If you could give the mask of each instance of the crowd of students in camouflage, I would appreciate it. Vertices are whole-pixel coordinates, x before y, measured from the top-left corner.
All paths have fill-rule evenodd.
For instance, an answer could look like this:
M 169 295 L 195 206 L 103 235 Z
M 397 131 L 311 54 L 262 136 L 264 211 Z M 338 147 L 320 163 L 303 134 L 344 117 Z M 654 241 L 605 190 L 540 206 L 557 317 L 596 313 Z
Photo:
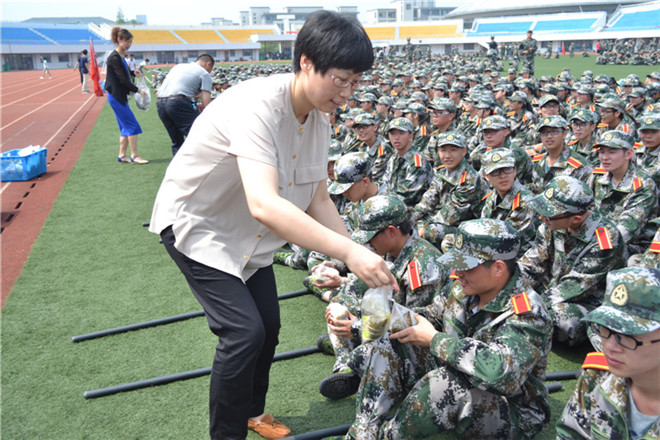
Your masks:
M 344 107 L 329 115 L 332 126 L 328 167 L 328 190 L 354 239 L 385 257 L 399 285 L 389 300 L 411 310 L 419 324 L 362 345 L 361 300 L 368 288 L 340 262 L 296 247 L 275 254 L 275 262 L 310 271 L 320 264 L 337 270 L 339 274 L 303 282 L 321 299 L 346 308 L 341 318 L 327 311 L 328 334 L 319 338 L 319 347 L 337 358 L 333 369 L 320 385 L 320 392 L 333 400 L 357 394 L 356 418 L 346 438 L 423 438 L 441 431 L 452 431 L 460 438 L 531 438 L 547 425 L 550 418 L 547 391 L 542 380 L 552 343 L 575 345 L 591 342 L 599 352 L 607 336 L 587 324 L 613 296 L 610 276 L 629 266 L 628 278 L 655 285 L 648 289 L 656 307 L 647 334 L 658 329 L 660 229 L 659 199 L 660 169 L 660 71 L 639 79 L 635 74 L 619 79 L 587 71 L 576 74 L 565 68 L 555 76 L 534 77 L 533 59 L 537 44 L 530 36 L 519 45 L 521 55 L 528 49 L 520 76 L 514 67 L 504 76 L 486 59 L 450 56 L 433 59 L 417 55 L 410 46 L 402 58 L 378 64 L 366 74 Z M 626 438 L 626 415 L 610 415 L 618 409 L 600 407 L 603 399 L 584 400 L 613 372 L 586 370 L 557 430 L 559 438 L 598 438 L 587 420 L 600 410 L 609 415 L 591 426 Z M 275 66 L 216 70 L 214 77 L 227 86 L 243 77 L 266 75 L 284 68 Z M 659 438 L 658 419 L 645 427 L 647 438 Z M 616 390 L 625 389 L 625 379 L 606 384 Z M 607 327 L 624 335 L 627 328 Z M 616 399 L 628 402 L 627 394 Z M 627 287 L 632 298 L 635 287 Z

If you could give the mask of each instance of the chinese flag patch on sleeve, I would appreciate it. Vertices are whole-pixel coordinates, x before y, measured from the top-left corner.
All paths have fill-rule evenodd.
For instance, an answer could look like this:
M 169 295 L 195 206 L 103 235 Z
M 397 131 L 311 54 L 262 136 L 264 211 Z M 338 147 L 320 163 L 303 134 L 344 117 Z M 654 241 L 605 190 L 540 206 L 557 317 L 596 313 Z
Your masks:
M 609 370 L 609 367 L 607 363 L 603 352 L 589 352 L 586 357 L 581 368 L 584 369 L 588 368 L 605 370 Z
M 420 276 L 420 269 L 419 264 L 416 260 L 412 260 L 408 265 L 408 273 L 409 283 L 411 290 L 415 290 L 421 286 L 422 284 Z
M 532 310 L 532 307 L 529 301 L 529 299 L 525 292 L 524 293 L 513 296 L 511 300 L 516 315 L 528 312 Z

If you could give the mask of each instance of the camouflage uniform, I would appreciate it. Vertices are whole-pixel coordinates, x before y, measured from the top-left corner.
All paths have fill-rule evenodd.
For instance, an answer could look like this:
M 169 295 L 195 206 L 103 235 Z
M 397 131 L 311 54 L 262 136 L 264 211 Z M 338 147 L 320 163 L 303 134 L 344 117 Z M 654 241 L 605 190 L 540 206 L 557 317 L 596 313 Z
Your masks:
M 597 127 L 597 136 L 599 140 L 606 131 L 615 130 L 622 131 L 629 134 L 637 140 L 636 126 L 633 120 L 626 114 L 624 102 L 615 95 L 609 94 L 605 94 L 602 98 L 598 105 L 600 109 L 606 108 L 621 111 L 622 118 L 616 127 L 610 128 L 607 123 L 601 122 Z
M 571 176 L 586 182 L 592 174 L 593 169 L 586 158 L 572 151 L 570 147 L 564 146 L 556 162 L 551 166 L 548 165 L 548 157 L 547 153 L 537 155 L 533 157 L 533 177 L 530 187 L 535 193 L 539 194 L 552 179 L 558 176 Z M 553 127 L 566 128 L 566 121 L 559 116 L 551 116 L 542 120 L 539 124 L 539 130 L 543 127 Z
M 512 144 L 510 137 L 507 137 L 504 144 L 500 148 L 509 150 L 513 152 L 515 159 L 515 164 L 517 171 L 517 177 L 524 185 L 532 180 L 533 163 L 530 157 L 523 149 L 516 145 Z M 482 160 L 484 155 L 494 149 L 481 142 L 470 154 L 470 160 L 474 169 L 478 171 L 481 169 Z M 508 128 L 507 120 L 502 115 L 495 115 L 484 118 L 480 126 L 480 130 L 491 129 L 499 129 Z
M 507 121 L 509 127 L 511 131 L 510 136 L 513 139 L 519 139 L 524 142 L 527 133 L 536 120 L 535 114 L 524 107 L 519 115 L 512 111 L 506 113 Z M 515 91 L 509 99 L 511 101 L 522 102 L 526 107 L 529 102 L 527 95 L 521 91 Z
M 413 233 L 396 258 L 388 254 L 385 257 L 398 284 L 400 290 L 393 293 L 393 301 L 409 308 L 426 306 L 431 303 L 436 292 L 443 283 L 448 280 L 449 274 L 445 268 L 437 262 L 442 253 L 427 241 Z M 390 225 L 396 226 L 410 218 L 409 211 L 401 199 L 395 196 L 374 196 L 361 205 L 359 213 L 359 227 L 352 234 L 355 241 L 365 244 L 376 234 Z M 353 276 L 346 285 L 335 290 L 331 296 L 331 302 L 343 303 L 353 315 L 360 317 L 360 304 L 362 297 L 368 288 L 365 283 Z M 347 359 L 353 349 L 360 344 L 361 321 L 357 318 L 352 325 L 353 339 L 343 338 L 330 333 L 330 338 L 337 358 L 332 372 L 337 372 L 347 367 Z M 413 261 L 417 263 L 418 270 L 412 266 Z M 419 275 L 419 280 L 416 280 L 415 270 Z
M 427 239 L 439 248 L 445 235 L 453 233 L 462 221 L 471 219 L 478 218 L 480 213 L 481 200 L 488 191 L 487 183 L 468 163 L 465 158 L 452 172 L 443 166 L 438 170 L 430 186 L 414 209 L 414 218 L 418 226 L 425 229 Z M 447 132 L 438 137 L 438 147 L 445 145 L 454 145 L 465 149 L 465 139 L 456 132 Z
M 527 68 L 532 76 L 534 73 L 534 57 L 537 50 L 537 41 L 533 38 L 523 40 L 519 45 L 519 51 L 522 58 L 523 64 L 523 69 Z M 522 52 L 527 51 L 527 54 Z
M 371 170 L 372 180 L 376 182 L 380 182 L 385 171 L 388 160 L 394 151 L 390 144 L 377 133 L 375 142 L 370 146 L 363 141 L 356 138 L 355 142 L 345 151 L 366 151 L 371 161 Z M 360 125 L 373 125 L 377 124 L 376 118 L 372 115 L 368 113 L 363 113 L 355 117 L 354 127 Z
M 590 214 L 572 234 L 565 229 L 553 231 L 544 223 L 538 229 L 534 245 L 525 253 L 518 263 L 527 280 L 541 293 L 554 321 L 555 331 L 558 340 L 574 345 L 586 340 L 586 325 L 579 320 L 600 304 L 602 299 L 602 293 L 607 272 L 622 266 L 623 248 L 623 241 L 616 227 L 596 210 L 590 210 Z M 562 214 L 585 212 L 593 203 L 593 195 L 585 183 L 568 176 L 559 176 L 550 182 L 545 191 L 533 199 L 532 203 L 539 214 L 548 218 Z
M 534 195 L 516 179 L 511 188 L 504 198 L 500 198 L 497 191 L 493 190 L 484 197 L 481 218 L 490 218 L 505 221 L 517 230 L 521 237 L 520 257 L 529 248 L 534 241 L 538 224 L 538 217 L 530 202 Z M 489 174 L 498 169 L 515 166 L 514 155 L 509 151 L 500 152 L 496 149 L 486 154 L 484 165 L 484 173 Z
M 438 137 L 444 133 L 436 130 L 431 133 L 425 150 L 424 155 L 431 164 L 433 168 L 440 166 L 441 162 L 437 153 L 437 147 Z M 456 117 L 457 108 L 454 102 L 447 98 L 436 98 L 429 103 L 429 108 L 440 111 L 447 111 L 453 113 Z M 450 127 L 445 131 L 454 131 L 455 127 L 455 118 L 454 121 Z
M 657 185 L 660 186 L 660 147 L 656 147 L 652 152 L 646 146 L 642 146 L 635 149 L 636 162 L 637 166 L 645 170 L 652 178 Z M 649 113 L 640 119 L 640 125 L 639 130 L 660 130 L 660 113 Z
M 632 382 L 630 378 L 617 376 L 607 370 L 607 366 L 593 366 L 582 373 L 557 425 L 557 439 L 563 440 L 574 439 L 631 439 L 630 430 L 641 427 L 632 426 L 630 392 Z M 655 269 L 634 267 L 614 271 L 607 275 L 607 285 L 604 304 L 589 314 L 585 319 L 619 334 L 634 336 L 649 333 L 660 327 L 660 272 Z M 641 439 L 660 439 L 660 419 L 656 418 L 648 427 L 642 427 L 637 433 Z
M 433 170 L 428 161 L 424 158 L 422 154 L 417 153 L 411 148 L 402 156 L 396 153 L 391 155 L 387 163 L 386 170 L 383 176 L 382 181 L 387 193 L 398 195 L 403 198 L 408 206 L 415 206 L 420 200 L 433 179 Z M 412 123 L 405 118 L 395 118 L 390 122 L 388 131 L 395 129 L 406 131 L 413 132 Z
M 593 167 L 597 167 L 600 163 L 598 153 L 598 149 L 594 147 L 596 142 L 595 133 L 592 133 L 591 142 L 584 146 L 578 139 L 570 140 L 567 144 L 572 150 L 586 158 L 589 164 Z M 584 122 L 597 123 L 598 116 L 595 112 L 588 109 L 578 109 L 571 114 L 570 121 L 576 120 Z
M 643 254 L 632 255 L 628 260 L 627 266 L 640 266 L 660 269 L 660 218 L 656 218 L 649 221 L 649 224 L 653 224 L 656 229 L 651 245 Z
M 615 185 L 612 180 L 612 175 L 601 168 L 597 168 L 588 183 L 594 194 L 595 206 L 603 215 L 614 223 L 621 234 L 624 244 L 624 258 L 631 254 L 641 253 L 649 246 L 655 230 L 654 226 L 646 223 L 657 215 L 658 196 L 657 187 L 649 175 L 635 165 L 632 158 L 629 163 L 629 167 L 620 183 Z M 597 147 L 604 146 L 617 149 L 628 150 L 632 148 L 632 139 L 627 134 L 617 131 L 605 132 Z
M 359 347 L 350 358 L 354 370 L 363 373 L 357 399 L 357 416 L 346 438 L 366 439 L 377 438 L 423 438 L 442 431 L 453 431 L 457 438 L 483 439 L 504 438 L 530 438 L 537 434 L 549 420 L 547 392 L 541 379 L 544 375 L 551 343 L 551 321 L 539 295 L 526 287 L 516 270 L 498 295 L 478 311 L 475 307 L 475 297 L 465 296 L 459 282 L 454 283 L 449 294 L 436 296 L 433 303 L 420 311 L 439 332 L 434 337 L 429 348 L 414 346 L 384 337 Z M 451 269 L 468 270 L 490 260 L 509 260 L 518 253 L 519 238 L 516 232 L 504 222 L 488 219 L 479 219 L 462 223 L 455 245 L 462 249 L 453 248 L 440 259 Z M 523 310 L 514 308 L 512 297 L 526 292 L 530 307 Z M 394 418 L 381 428 L 381 424 L 391 408 L 401 401 Z

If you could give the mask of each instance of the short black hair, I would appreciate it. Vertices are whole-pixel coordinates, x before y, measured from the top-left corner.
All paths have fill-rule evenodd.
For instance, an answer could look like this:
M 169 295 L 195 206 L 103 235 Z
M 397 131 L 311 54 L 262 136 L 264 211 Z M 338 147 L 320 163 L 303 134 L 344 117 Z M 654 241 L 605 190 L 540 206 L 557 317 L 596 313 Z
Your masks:
M 88 53 L 87 49 L 83 49 L 81 53 L 84 55 L 87 55 Z
M 517 267 L 517 258 L 512 258 L 514 259 L 502 260 L 505 264 L 507 268 L 508 272 L 510 276 L 513 275 Z M 495 262 L 497 260 L 492 260 L 490 261 L 486 261 L 482 264 L 486 269 L 491 267 Z
M 412 235 L 413 228 L 411 220 L 407 220 L 397 225 L 394 226 L 401 231 L 402 235 Z
M 215 60 L 214 59 L 211 55 L 205 53 L 200 55 L 199 55 L 196 60 L 196 61 L 200 61 L 201 60 L 205 63 L 210 62 L 213 64 L 215 64 Z
M 324 10 L 320 10 L 310 14 L 297 37 L 294 50 L 293 69 L 296 73 L 301 70 L 300 59 L 303 54 L 313 62 L 315 71 L 324 74 L 331 68 L 350 70 L 357 74 L 368 70 L 372 67 L 374 60 L 372 44 L 362 25 L 354 18 L 345 17 L 335 12 Z

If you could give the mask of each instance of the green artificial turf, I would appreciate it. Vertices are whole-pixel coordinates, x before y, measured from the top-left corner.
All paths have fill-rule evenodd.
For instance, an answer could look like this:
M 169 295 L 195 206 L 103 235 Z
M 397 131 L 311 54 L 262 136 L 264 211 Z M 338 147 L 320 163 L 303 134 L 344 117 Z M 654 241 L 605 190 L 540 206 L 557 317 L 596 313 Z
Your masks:
M 153 201 L 171 155 L 169 139 L 156 113 L 155 101 L 148 112 L 134 110 L 144 132 L 139 138 L 139 155 L 152 161 L 146 166 L 117 164 L 118 130 L 112 110 L 106 104 L 36 243 L 2 311 L 1 432 L 4 439 L 207 439 L 208 413 L 208 376 L 91 400 L 82 398 L 85 391 L 211 366 L 216 341 L 201 318 L 73 344 L 72 336 L 201 309 L 182 277 L 156 237 L 140 224 L 149 220 Z M 318 382 L 331 371 L 333 357 L 315 354 L 296 359 L 277 362 L 273 365 L 267 409 L 298 433 L 349 423 L 354 416 L 354 401 L 350 398 L 335 402 L 326 400 L 318 392 Z M 325 332 L 324 304 L 310 295 L 281 301 L 282 327 L 278 352 L 313 346 L 317 336 Z M 619 77 L 632 70 L 644 75 L 653 69 L 594 65 L 595 57 L 537 61 L 537 75 L 557 73 L 569 61 L 575 74 L 587 68 Z M 589 347 L 576 349 L 558 348 L 551 354 L 548 371 L 576 370 Z M 279 266 L 275 268 L 280 293 L 301 289 L 304 273 Z M 551 395 L 554 424 L 568 398 L 575 382 L 564 382 L 564 391 Z M 555 438 L 552 424 L 538 438 Z M 261 438 L 250 432 L 250 439 Z

